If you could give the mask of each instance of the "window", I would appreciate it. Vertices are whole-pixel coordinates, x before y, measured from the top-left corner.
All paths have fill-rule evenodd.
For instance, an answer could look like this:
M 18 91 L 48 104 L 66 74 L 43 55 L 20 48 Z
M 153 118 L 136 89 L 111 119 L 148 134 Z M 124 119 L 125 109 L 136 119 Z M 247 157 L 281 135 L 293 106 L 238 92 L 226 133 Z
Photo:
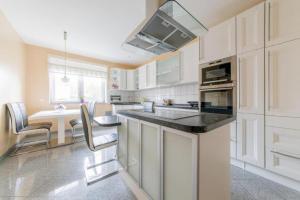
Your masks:
M 67 62 L 67 76 L 70 80 L 67 82 L 63 82 L 62 79 L 64 76 L 64 72 L 65 68 L 63 59 L 59 58 L 50 57 L 48 61 L 49 65 L 49 89 L 50 103 L 79 103 L 81 100 L 88 101 L 106 102 L 107 84 L 107 68 L 103 66 L 98 66 L 80 62 L 70 61 Z

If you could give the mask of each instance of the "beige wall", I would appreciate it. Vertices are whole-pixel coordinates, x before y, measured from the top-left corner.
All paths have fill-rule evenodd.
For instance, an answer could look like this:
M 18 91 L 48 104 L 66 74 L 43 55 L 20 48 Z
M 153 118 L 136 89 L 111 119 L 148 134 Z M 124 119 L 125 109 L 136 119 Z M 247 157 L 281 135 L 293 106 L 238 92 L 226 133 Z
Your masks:
M 54 105 L 49 104 L 49 91 L 48 68 L 48 55 L 60 56 L 64 56 L 63 52 L 36 46 L 26 45 L 27 70 L 26 71 L 26 103 L 27 109 L 29 114 L 43 110 L 47 110 L 52 109 Z M 67 56 L 70 59 L 74 59 L 96 64 L 104 64 L 110 67 L 116 67 L 116 66 L 124 68 L 135 68 L 136 66 L 125 65 L 116 63 L 112 63 L 99 60 L 71 54 Z M 108 104 L 98 104 L 96 110 L 96 115 L 103 115 L 105 111 L 110 111 L 112 107 Z M 66 104 L 66 108 L 79 108 L 79 104 Z M 52 121 L 54 125 L 52 129 L 54 132 L 57 128 L 56 121 Z M 67 128 L 71 128 L 70 127 L 68 122 L 71 117 L 66 120 L 66 124 Z
M 5 104 L 9 102 L 18 101 L 24 101 L 25 91 L 25 47 L 23 41 L 19 37 L 14 30 L 10 25 L 0 10 L 0 156 L 2 156 L 11 146 L 15 144 L 16 140 L 16 136 L 14 134 L 10 133 L 6 111 Z

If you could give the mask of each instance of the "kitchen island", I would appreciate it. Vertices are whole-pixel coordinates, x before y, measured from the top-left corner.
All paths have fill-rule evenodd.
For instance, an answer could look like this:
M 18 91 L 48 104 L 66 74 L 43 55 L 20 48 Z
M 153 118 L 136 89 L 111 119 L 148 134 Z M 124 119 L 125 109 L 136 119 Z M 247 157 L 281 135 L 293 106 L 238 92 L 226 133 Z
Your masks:
M 230 115 L 206 113 L 185 112 L 171 111 L 162 111 L 154 113 L 149 113 L 142 110 L 124 110 L 118 112 L 118 117 L 121 124 L 118 129 L 119 136 L 118 155 L 120 163 L 143 193 L 150 199 L 159 200 L 230 200 L 230 122 L 235 121 L 235 116 Z

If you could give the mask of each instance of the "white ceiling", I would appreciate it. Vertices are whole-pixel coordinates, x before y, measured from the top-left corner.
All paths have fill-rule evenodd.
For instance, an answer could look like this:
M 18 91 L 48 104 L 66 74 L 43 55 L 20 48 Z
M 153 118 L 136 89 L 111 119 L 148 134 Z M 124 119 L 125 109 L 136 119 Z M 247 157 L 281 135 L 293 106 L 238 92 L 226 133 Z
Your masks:
M 68 31 L 68 51 L 73 53 L 110 61 L 129 64 L 140 64 L 150 59 L 127 51 L 121 48 L 121 45 L 138 24 L 145 18 L 145 0 L 0 0 L 0 9 L 26 43 L 60 50 L 64 50 L 63 35 L 63 30 Z M 199 20 L 209 27 L 222 21 L 263 0 L 178 0 L 182 5 L 194 15 Z

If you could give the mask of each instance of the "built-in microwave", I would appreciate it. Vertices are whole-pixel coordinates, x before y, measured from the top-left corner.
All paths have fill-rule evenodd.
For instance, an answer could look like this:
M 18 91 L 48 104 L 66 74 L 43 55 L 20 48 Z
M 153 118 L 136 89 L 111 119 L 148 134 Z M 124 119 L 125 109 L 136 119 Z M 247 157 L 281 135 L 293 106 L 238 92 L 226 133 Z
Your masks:
M 202 84 L 199 86 L 204 86 L 222 84 L 231 83 L 236 81 L 237 66 L 236 65 L 236 56 L 226 58 L 222 59 L 200 65 L 200 71 L 199 69 L 201 80 L 202 80 L 200 84 Z

